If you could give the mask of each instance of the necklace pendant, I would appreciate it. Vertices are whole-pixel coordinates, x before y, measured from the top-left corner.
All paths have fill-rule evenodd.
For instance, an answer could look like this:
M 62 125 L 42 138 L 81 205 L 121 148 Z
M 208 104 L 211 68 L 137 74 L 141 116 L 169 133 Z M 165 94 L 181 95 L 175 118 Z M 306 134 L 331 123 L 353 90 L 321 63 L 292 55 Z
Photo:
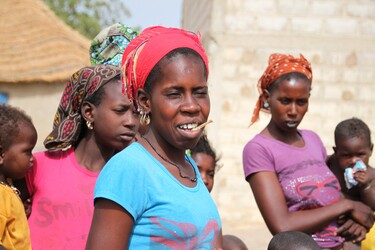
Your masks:
M 11 187 L 11 188 L 15 194 L 16 193 L 19 197 L 21 194 L 20 192 L 16 187 L 12 186 Z
M 181 178 L 189 179 L 191 181 L 195 183 L 196 181 L 197 183 L 197 177 L 196 171 L 194 167 L 190 161 L 188 157 L 187 160 L 192 168 L 193 168 L 195 177 L 191 177 L 184 175 L 182 175 L 181 167 L 177 164 L 168 159 L 160 154 L 147 138 L 142 136 L 142 137 L 149 145 L 158 156 L 166 162 L 174 166 L 178 169 L 179 174 Z

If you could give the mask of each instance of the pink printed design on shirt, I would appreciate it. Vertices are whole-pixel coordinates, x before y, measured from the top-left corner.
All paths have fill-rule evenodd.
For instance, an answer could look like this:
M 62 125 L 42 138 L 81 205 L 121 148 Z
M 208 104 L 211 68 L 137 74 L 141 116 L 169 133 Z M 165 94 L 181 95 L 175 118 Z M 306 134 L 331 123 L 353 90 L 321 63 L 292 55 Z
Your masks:
M 150 235 L 151 242 L 173 249 L 213 249 L 216 238 L 217 239 L 219 232 L 219 225 L 215 219 L 210 219 L 202 231 L 203 232 L 199 232 L 196 226 L 190 223 L 184 223 L 173 221 L 163 218 L 153 217 L 149 219 L 157 226 L 158 235 Z
M 331 177 L 321 182 L 316 182 L 312 181 L 304 182 L 298 185 L 297 188 L 297 192 L 303 197 L 310 198 L 314 198 L 319 197 L 322 193 L 329 194 L 337 194 L 338 191 L 340 191 L 339 183 L 335 177 Z

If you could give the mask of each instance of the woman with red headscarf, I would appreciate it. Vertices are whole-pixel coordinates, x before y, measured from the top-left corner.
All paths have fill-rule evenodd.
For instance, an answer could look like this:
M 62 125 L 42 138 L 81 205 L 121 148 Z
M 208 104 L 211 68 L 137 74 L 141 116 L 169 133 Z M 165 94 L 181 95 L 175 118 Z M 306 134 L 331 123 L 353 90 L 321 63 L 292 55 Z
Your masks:
M 340 186 L 336 178 L 326 165 L 326 151 L 318 135 L 309 130 L 296 129 L 307 112 L 312 80 L 312 72 L 310 64 L 301 54 L 299 58 L 289 55 L 271 54 L 268 67 L 258 82 L 259 97 L 251 121 L 253 123 L 258 120 L 260 110 L 262 109 L 271 113 L 271 119 L 267 126 L 246 145 L 243 152 L 243 165 L 246 179 L 250 185 L 259 208 L 266 223 L 272 234 L 292 230 L 303 231 L 310 234 L 322 249 L 341 249 L 345 245 L 344 249 L 359 249 L 357 248 L 346 248 L 353 242 L 357 243 L 364 239 L 366 232 L 372 225 L 374 221 L 371 209 L 361 203 L 345 199 L 341 199 Z M 339 228 L 337 222 L 338 218 L 345 217 L 352 218 Z M 340 234 L 347 237 L 350 243 L 346 244 Z
M 191 157 L 185 154 L 185 150 L 194 147 L 203 131 L 199 126 L 207 121 L 210 109 L 207 81 L 208 75 L 208 60 L 197 35 L 181 29 L 157 26 L 146 29 L 129 44 L 123 54 L 124 89 L 131 98 L 135 100 L 139 111 L 141 124 L 148 126 L 147 132 L 138 140 L 112 158 L 100 174 L 95 189 L 95 209 L 86 249 L 211 249 L 221 247 L 221 223 L 217 209 L 206 187 L 199 175 L 198 169 Z

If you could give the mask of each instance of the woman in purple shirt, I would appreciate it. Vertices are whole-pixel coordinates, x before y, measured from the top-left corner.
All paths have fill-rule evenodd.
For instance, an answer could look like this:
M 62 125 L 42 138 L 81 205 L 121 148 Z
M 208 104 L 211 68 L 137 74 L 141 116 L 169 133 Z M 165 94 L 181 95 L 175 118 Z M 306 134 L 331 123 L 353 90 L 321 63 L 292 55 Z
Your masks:
M 290 55 L 272 54 L 269 60 L 269 64 L 258 84 L 260 96 L 251 121 L 253 123 L 258 119 L 260 108 L 271 113 L 271 119 L 268 125 L 245 146 L 243 153 L 243 165 L 246 179 L 250 185 L 259 208 L 266 223 L 272 234 L 293 230 L 309 233 L 322 249 L 358 249 L 358 242 L 364 239 L 367 231 L 373 225 L 374 219 L 370 208 L 361 203 L 341 198 L 340 186 L 336 178 L 326 165 L 326 151 L 319 137 L 313 131 L 296 129 L 307 111 L 312 79 L 312 73 L 310 64 L 302 55 L 298 59 Z M 337 224 L 338 218 L 347 218 L 341 228 Z

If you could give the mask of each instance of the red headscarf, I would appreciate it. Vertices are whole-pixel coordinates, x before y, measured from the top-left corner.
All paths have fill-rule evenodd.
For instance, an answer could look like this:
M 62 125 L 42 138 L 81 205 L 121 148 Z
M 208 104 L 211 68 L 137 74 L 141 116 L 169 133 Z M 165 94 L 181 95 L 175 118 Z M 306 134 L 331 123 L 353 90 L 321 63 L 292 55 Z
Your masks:
M 142 33 L 132 40 L 127 47 L 124 52 L 122 60 L 124 82 L 125 88 L 122 90 L 126 91 L 129 97 L 134 100 L 138 89 L 143 88 L 149 74 L 156 64 L 167 54 L 171 51 L 177 48 L 190 48 L 197 52 L 201 57 L 205 64 L 208 73 L 208 59 L 203 48 L 198 35 L 194 33 L 178 28 L 168 28 L 160 26 L 154 26 L 145 29 Z
M 288 73 L 296 72 L 304 74 L 312 82 L 312 71 L 310 63 L 306 60 L 302 54 L 300 54 L 300 58 L 296 58 L 291 55 L 281 54 L 275 53 L 270 55 L 269 59 L 269 63 L 267 68 L 259 80 L 257 86 L 259 94 L 259 97 L 255 106 L 251 120 L 251 125 L 258 120 L 260 111 L 263 107 L 263 90 L 266 89 L 277 80 L 277 78 Z

